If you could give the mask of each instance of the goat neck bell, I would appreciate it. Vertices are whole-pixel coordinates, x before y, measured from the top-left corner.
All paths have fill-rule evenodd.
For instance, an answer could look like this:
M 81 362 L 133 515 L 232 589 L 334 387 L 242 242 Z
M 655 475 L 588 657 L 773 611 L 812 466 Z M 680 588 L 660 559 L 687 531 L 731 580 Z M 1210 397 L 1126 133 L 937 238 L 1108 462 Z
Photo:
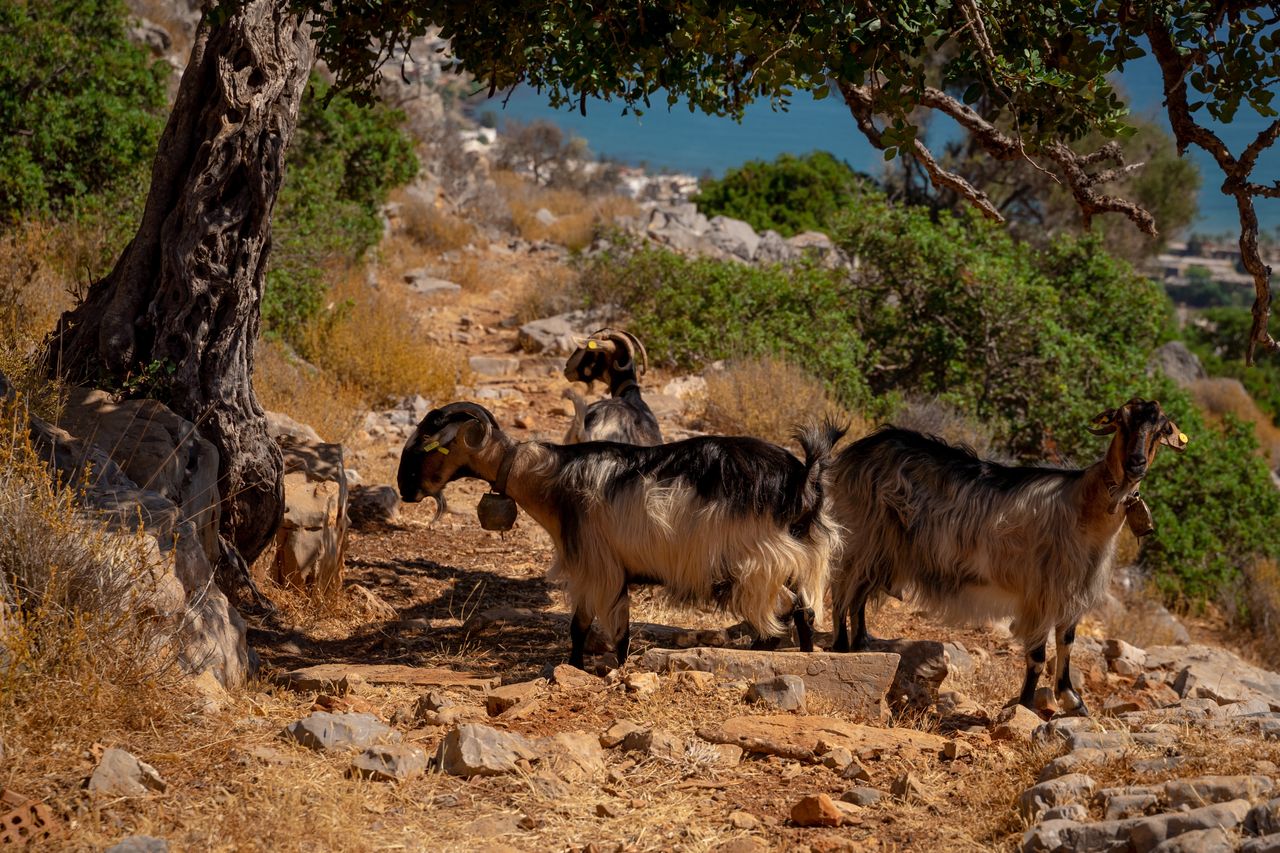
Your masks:
M 1152 515 L 1145 501 L 1135 493 L 1127 502 L 1125 508 L 1126 521 L 1133 535 L 1139 539 L 1154 532 L 1154 524 Z
M 513 529 L 519 510 L 514 500 L 505 494 L 508 479 L 515 455 L 515 447 L 507 450 L 499 467 L 498 477 L 491 486 L 492 491 L 483 495 L 477 508 L 477 513 L 482 529 L 503 532 Z

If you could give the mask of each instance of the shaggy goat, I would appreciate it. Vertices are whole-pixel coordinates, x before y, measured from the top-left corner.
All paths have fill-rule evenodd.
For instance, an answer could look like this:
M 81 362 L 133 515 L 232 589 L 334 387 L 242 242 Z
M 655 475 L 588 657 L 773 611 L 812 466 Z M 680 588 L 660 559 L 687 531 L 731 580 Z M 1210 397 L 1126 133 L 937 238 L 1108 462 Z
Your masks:
M 1161 443 L 1181 452 L 1187 440 L 1156 403 L 1136 399 L 1096 416 L 1090 428 L 1097 435 L 1114 435 L 1104 459 L 1083 470 L 1002 466 L 913 431 L 887 427 L 846 447 L 833 463 L 830 490 L 834 515 L 856 547 L 846 547 L 834 579 L 835 651 L 850 649 L 847 620 L 858 616 L 852 647 L 861 651 L 869 645 L 865 609 L 869 596 L 906 594 L 950 619 L 970 620 L 1013 615 L 1013 630 L 1024 644 L 1028 668 L 1018 702 L 1029 708 L 1045 665 L 1048 634 L 1055 632 L 1058 701 L 1064 713 L 1089 713 L 1070 682 L 1070 653 L 1077 622 L 1106 589 L 1118 534 L 1131 504 L 1137 510 L 1137 489 Z
M 573 402 L 575 412 L 574 421 L 564 439 L 564 445 L 592 441 L 612 441 L 640 445 L 656 445 L 664 443 L 657 419 L 642 397 L 637 377 L 648 370 L 646 349 L 636 337 L 624 331 L 605 328 L 594 332 L 568 359 L 563 373 L 570 382 L 581 381 L 589 386 L 598 378 L 608 385 L 610 396 L 587 406 L 581 396 L 569 388 L 564 395 Z
M 582 668 L 586 635 L 594 618 L 614 645 L 619 666 L 626 660 L 629 644 L 629 584 L 661 584 L 677 602 L 720 605 L 747 621 L 761 637 L 782 633 L 779 613 L 790 613 L 805 651 L 812 650 L 812 605 L 823 601 L 830 554 L 838 539 L 824 497 L 822 478 L 832 447 L 843 431 L 829 425 L 799 434 L 806 456 L 804 463 L 779 446 L 746 437 L 701 437 L 650 447 L 601 442 L 564 446 L 541 442 L 517 443 L 504 434 L 489 411 L 473 403 L 453 403 L 429 413 L 405 445 L 397 479 L 403 501 L 415 502 L 430 494 L 443 512 L 443 487 L 465 476 L 485 480 L 498 492 L 508 495 L 550 534 L 557 552 L 550 576 L 564 585 L 573 608 L 570 664 Z

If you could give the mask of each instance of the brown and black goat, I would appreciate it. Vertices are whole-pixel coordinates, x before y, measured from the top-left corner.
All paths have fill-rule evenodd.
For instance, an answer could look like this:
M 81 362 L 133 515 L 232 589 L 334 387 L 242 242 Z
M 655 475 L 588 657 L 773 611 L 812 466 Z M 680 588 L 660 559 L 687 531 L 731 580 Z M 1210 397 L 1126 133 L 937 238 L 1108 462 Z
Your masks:
M 1051 631 L 1056 638 L 1056 698 L 1063 713 L 1088 714 L 1070 679 L 1070 653 L 1078 620 L 1104 594 L 1110 575 L 1117 538 L 1129 510 L 1138 510 L 1137 490 L 1162 444 L 1180 452 L 1188 441 L 1155 401 L 1134 400 L 1096 416 L 1089 429 L 1096 434 L 1113 436 L 1105 457 L 1085 470 L 1006 466 L 981 459 L 971 452 L 906 429 L 884 428 L 846 447 L 833 462 L 830 489 L 836 521 L 846 528 L 851 546 L 844 549 L 833 579 L 833 610 L 837 652 L 850 650 L 848 619 L 855 620 L 852 648 L 862 650 L 869 646 L 865 609 L 869 598 L 891 594 L 911 599 L 946 618 L 960 622 L 1013 616 L 1012 630 L 1025 646 L 1026 674 L 1018 702 L 1030 708 L 1046 661 L 1046 644 Z
M 647 353 L 642 343 L 633 335 L 624 331 L 607 328 L 594 332 L 569 358 L 564 369 L 564 376 L 571 382 L 585 382 L 589 387 L 598 379 L 607 385 L 610 396 L 588 406 L 580 395 L 568 388 L 564 396 L 574 402 L 575 416 L 563 443 L 570 444 L 602 440 L 641 445 L 655 445 L 663 443 L 660 427 L 653 412 L 643 399 L 638 380 L 648 369 Z

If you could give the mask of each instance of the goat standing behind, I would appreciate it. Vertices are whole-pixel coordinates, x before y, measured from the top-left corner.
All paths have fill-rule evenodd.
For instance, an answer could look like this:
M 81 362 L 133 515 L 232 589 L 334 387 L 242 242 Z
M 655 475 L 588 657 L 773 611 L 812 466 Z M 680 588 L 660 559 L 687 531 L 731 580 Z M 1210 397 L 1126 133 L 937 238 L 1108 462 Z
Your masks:
M 804 650 L 812 650 L 812 605 L 824 599 L 831 553 L 839 540 L 824 496 L 823 475 L 832 447 L 843 431 L 831 426 L 800 433 L 806 459 L 802 462 L 782 448 L 754 438 L 705 436 L 653 447 L 597 442 L 563 446 L 540 442 L 516 443 L 504 434 L 488 411 L 472 403 L 454 403 L 429 413 L 409 440 L 401 457 L 398 480 L 403 501 L 414 502 L 429 494 L 441 501 L 445 484 L 466 477 L 482 479 L 509 496 L 550 534 L 557 552 L 551 576 L 563 585 L 573 607 L 571 664 L 582 668 L 586 633 L 595 618 L 614 645 L 620 666 L 629 650 L 629 584 L 659 583 L 678 603 L 721 606 L 747 621 L 761 637 L 782 633 L 779 613 L 792 615 Z
M 850 649 L 846 617 L 857 619 L 853 648 L 865 649 L 872 638 L 867 632 L 865 609 L 868 598 L 889 593 L 906 595 L 954 622 L 1013 615 L 1013 631 L 1025 645 L 1028 667 L 1018 702 L 1030 708 L 1046 660 L 1045 649 L 1050 631 L 1055 632 L 1058 702 L 1064 712 L 1088 713 L 1070 681 L 1070 652 L 1078 620 L 1105 592 L 1126 506 L 1137 499 L 1137 488 L 1162 443 L 1180 452 L 1187 441 L 1156 403 L 1135 399 L 1094 419 L 1092 432 L 1114 435 L 1105 457 L 1088 468 L 1072 470 L 1005 466 L 979 459 L 973 453 L 908 430 L 885 428 L 848 446 L 836 458 L 830 487 L 836 520 L 846 528 L 851 545 L 844 552 L 834 580 L 833 606 L 837 652 Z
M 637 377 L 647 371 L 647 353 L 642 343 L 628 332 L 606 328 L 594 332 L 568 359 L 563 373 L 568 380 L 584 382 L 589 386 L 598 379 L 607 384 L 611 396 L 587 406 L 583 398 L 571 389 L 565 390 L 565 396 L 572 401 L 575 411 L 574 420 L 562 443 L 570 444 L 592 441 L 616 441 L 629 444 L 652 445 L 663 444 L 663 439 L 657 419 L 643 399 Z

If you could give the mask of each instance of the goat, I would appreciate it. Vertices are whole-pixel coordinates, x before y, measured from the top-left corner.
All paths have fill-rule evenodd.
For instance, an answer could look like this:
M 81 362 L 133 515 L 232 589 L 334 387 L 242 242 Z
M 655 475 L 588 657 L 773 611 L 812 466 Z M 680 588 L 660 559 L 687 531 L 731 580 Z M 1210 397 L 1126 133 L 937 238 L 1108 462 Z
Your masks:
M 812 606 L 824 599 L 831 553 L 839 541 L 824 495 L 823 478 L 832 448 L 844 431 L 829 424 L 797 434 L 806 454 L 804 463 L 779 446 L 753 438 L 704 436 L 652 447 L 598 441 L 565 446 L 542 442 L 513 442 L 486 409 L 473 403 L 452 403 L 429 413 L 406 443 L 399 465 L 398 483 L 403 501 L 416 502 L 429 495 L 437 500 L 437 519 L 444 508 L 443 489 L 449 482 L 468 477 L 488 481 L 496 492 L 508 495 L 551 535 L 557 555 L 549 577 L 562 584 L 573 607 L 570 664 L 583 668 L 586 633 L 596 618 L 614 646 L 619 667 L 626 661 L 629 647 L 629 584 L 659 584 L 679 603 L 720 606 L 746 620 L 761 637 L 782 633 L 779 612 L 789 611 L 804 650 L 812 651 Z
M 581 381 L 589 386 L 598 378 L 608 385 L 610 397 L 586 406 L 585 401 L 570 388 L 563 395 L 572 401 L 575 409 L 574 421 L 564 439 L 564 445 L 592 441 L 609 441 L 648 446 L 662 444 L 663 438 L 657 419 L 642 397 L 637 378 L 648 369 L 647 353 L 642 343 L 634 336 L 624 331 L 605 328 L 595 332 L 569 357 L 563 373 L 570 382 Z
M 1057 701 L 1064 713 L 1089 714 L 1070 680 L 1070 654 L 1078 620 L 1099 598 L 1108 583 L 1117 537 L 1130 506 L 1137 510 L 1137 488 L 1162 444 L 1181 452 L 1187 441 L 1157 403 L 1136 399 L 1096 416 L 1090 428 L 1095 435 L 1114 435 L 1104 458 L 1086 469 L 1013 467 L 982 460 L 966 448 L 958 448 L 913 431 L 886 427 L 848 446 L 834 460 L 830 488 L 834 515 L 856 547 L 845 548 L 835 575 L 832 603 L 836 632 L 835 651 L 850 650 L 847 620 L 857 614 L 852 648 L 864 651 L 873 639 L 866 630 L 866 603 L 871 596 L 906 595 L 951 619 L 969 620 L 1014 615 L 1013 631 L 1024 644 L 1027 668 L 1018 703 L 1031 709 L 1045 662 L 1048 633 L 1055 632 Z

